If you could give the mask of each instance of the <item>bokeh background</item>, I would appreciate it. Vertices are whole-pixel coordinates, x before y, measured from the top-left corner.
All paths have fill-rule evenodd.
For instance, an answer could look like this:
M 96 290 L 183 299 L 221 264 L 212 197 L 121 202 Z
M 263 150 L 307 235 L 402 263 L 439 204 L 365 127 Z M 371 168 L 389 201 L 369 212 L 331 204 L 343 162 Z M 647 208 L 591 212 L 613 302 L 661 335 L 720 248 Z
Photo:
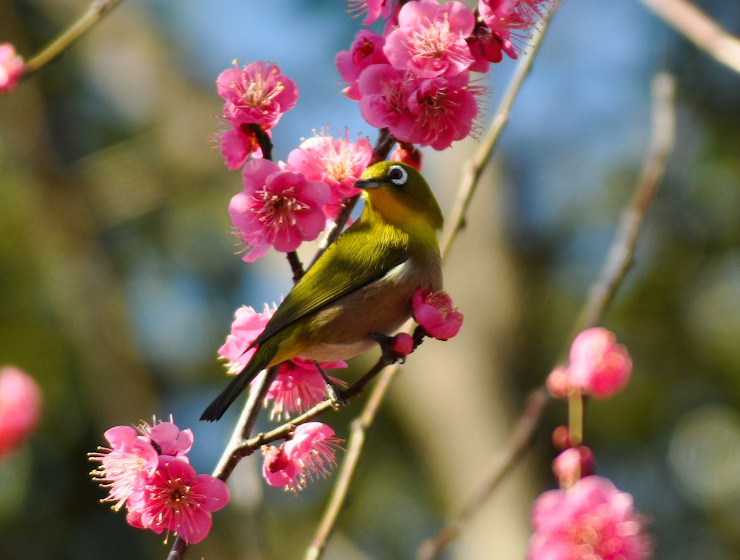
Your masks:
M 636 368 L 628 390 L 608 402 L 588 404 L 586 440 L 595 451 L 598 471 L 633 495 L 655 538 L 655 559 L 732 560 L 740 554 L 740 77 L 707 57 L 655 18 L 638 1 L 564 0 L 554 19 L 447 266 L 446 286 L 467 318 L 460 337 L 446 343 L 428 342 L 410 359 L 372 431 L 351 495 L 327 554 L 327 559 L 406 559 L 464 502 L 506 440 L 528 390 L 540 384 L 563 350 L 576 315 L 612 241 L 616 223 L 634 185 L 649 138 L 650 79 L 657 70 L 670 70 L 677 78 L 678 142 L 640 242 L 635 265 L 602 323 L 630 348 Z M 0 364 L 15 364 L 36 377 L 46 402 L 39 430 L 20 450 L 0 464 L 0 560 L 165 558 L 168 550 L 156 535 L 128 527 L 123 517 L 97 502 L 105 494 L 89 480 L 86 453 L 101 445 L 106 427 L 172 414 L 180 427 L 192 427 L 196 438 L 191 460 L 199 471 L 211 471 L 236 414 L 215 425 L 200 425 L 196 417 L 226 381 L 215 355 L 238 305 L 277 301 L 290 287 L 289 267 L 279 254 L 247 266 L 236 255 L 225 206 L 240 186 L 238 173 L 227 171 L 209 138 L 222 127 L 213 80 L 233 60 L 272 60 L 299 85 L 299 103 L 274 129 L 275 158 L 282 158 L 316 128 L 376 135 L 361 119 L 355 103 L 341 96 L 332 56 L 349 45 L 360 23 L 347 17 L 342 1 L 127 0 L 57 61 L 0 99 Z M 310 539 L 333 480 L 317 482 L 297 498 L 261 484 L 257 458 L 244 460 L 230 482 L 233 504 L 216 515 L 212 536 L 189 552 L 193 558 L 298 559 Z M 533 450 L 445 558 L 522 558 L 528 541 L 528 504 L 541 490 L 552 487 L 550 432 L 567 418 L 564 403 L 551 403 Z M 28 57 L 87 8 L 85 0 L 1 0 L 0 41 L 10 41 Z M 425 152 L 425 172 L 445 209 L 450 207 L 463 162 L 478 146 L 473 138 L 443 153 Z M 481 79 L 490 89 L 481 126 L 485 128 L 515 64 L 506 60 Z M 695 2 L 732 33 L 740 34 L 740 2 L 700 0 Z M 343 436 L 363 403 L 360 397 L 345 411 L 324 418 Z M 358 360 L 347 377 L 358 375 L 368 360 Z

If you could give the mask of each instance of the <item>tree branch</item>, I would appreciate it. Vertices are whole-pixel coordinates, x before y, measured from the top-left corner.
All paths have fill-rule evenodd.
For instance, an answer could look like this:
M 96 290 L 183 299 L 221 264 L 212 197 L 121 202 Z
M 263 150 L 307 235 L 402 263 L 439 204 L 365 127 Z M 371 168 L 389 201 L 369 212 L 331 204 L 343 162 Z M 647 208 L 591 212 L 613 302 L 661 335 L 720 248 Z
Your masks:
M 590 291 L 581 313 L 575 323 L 575 333 L 595 324 L 601 319 L 615 295 L 632 263 L 637 240 L 648 209 L 655 195 L 675 140 L 674 79 L 666 73 L 660 73 L 652 80 L 653 114 L 650 146 L 632 197 L 623 213 L 613 242 L 599 276 Z M 457 514 L 432 538 L 422 542 L 418 550 L 416 560 L 430 560 L 436 557 L 458 536 L 465 525 L 480 509 L 522 457 L 529 446 L 540 423 L 549 396 L 542 386 L 531 393 L 527 406 L 520 416 L 509 443 L 495 459 L 486 476 Z
M 40 52 L 25 63 L 23 77 L 37 71 L 42 67 L 47 64 L 59 55 L 78 39 L 94 25 L 107 13 L 115 7 L 122 0 L 96 0 L 88 7 L 87 11 L 66 30 Z
M 697 7 L 686 0 L 639 0 L 656 15 L 716 60 L 736 72 L 740 73 L 740 40 L 726 31 Z

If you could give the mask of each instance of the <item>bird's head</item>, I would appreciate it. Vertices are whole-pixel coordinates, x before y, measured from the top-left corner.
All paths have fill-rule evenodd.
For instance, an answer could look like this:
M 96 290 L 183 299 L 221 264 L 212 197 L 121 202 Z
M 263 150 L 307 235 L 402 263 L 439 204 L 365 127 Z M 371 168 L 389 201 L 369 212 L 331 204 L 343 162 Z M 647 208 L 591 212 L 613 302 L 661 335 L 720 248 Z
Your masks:
M 409 232 L 431 232 L 432 235 L 443 226 L 444 219 L 436 199 L 429 186 L 421 174 L 411 166 L 396 162 L 382 161 L 367 168 L 354 185 L 364 190 L 365 203 L 384 221 Z

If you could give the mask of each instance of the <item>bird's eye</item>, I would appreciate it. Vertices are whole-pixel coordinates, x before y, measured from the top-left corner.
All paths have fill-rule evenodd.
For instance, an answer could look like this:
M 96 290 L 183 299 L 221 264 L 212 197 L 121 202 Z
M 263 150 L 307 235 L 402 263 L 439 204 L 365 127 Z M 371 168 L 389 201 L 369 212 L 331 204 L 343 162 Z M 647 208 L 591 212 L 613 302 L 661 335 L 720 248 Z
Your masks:
M 396 185 L 399 186 L 406 184 L 408 178 L 408 174 L 406 170 L 402 167 L 398 165 L 394 165 L 389 168 L 388 177 L 391 182 Z

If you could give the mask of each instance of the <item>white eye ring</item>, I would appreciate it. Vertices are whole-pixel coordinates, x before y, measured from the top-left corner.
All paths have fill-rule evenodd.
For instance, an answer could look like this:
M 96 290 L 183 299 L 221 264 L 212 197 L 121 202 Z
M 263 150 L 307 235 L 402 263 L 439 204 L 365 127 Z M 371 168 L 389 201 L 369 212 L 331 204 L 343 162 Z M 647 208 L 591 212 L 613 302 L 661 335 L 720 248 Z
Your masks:
M 408 177 L 408 172 L 402 167 L 398 165 L 394 165 L 389 168 L 388 176 L 391 182 L 396 185 L 400 186 L 404 185 L 407 181 Z

